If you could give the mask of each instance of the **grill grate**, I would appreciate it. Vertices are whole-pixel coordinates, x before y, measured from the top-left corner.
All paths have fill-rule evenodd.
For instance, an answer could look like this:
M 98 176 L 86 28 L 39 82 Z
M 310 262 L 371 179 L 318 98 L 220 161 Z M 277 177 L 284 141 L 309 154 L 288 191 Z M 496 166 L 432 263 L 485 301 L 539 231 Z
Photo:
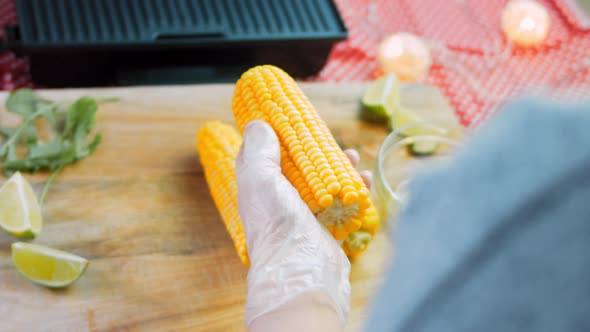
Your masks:
M 156 42 L 177 42 L 183 40 L 220 40 L 226 42 L 250 40 L 264 40 L 344 38 L 345 29 L 331 1 L 305 0 L 107 0 L 18 0 L 17 7 L 20 23 L 20 35 L 23 46 L 29 48 L 56 45 L 150 44 Z
M 325 63 L 334 44 L 348 36 L 333 0 L 15 0 L 19 25 L 6 27 L 3 48 L 12 51 L 19 56 L 30 56 L 32 80 L 37 84 L 49 87 L 184 83 L 199 82 L 234 82 L 239 74 L 253 65 L 269 63 L 281 67 L 295 77 L 307 77 L 318 72 Z

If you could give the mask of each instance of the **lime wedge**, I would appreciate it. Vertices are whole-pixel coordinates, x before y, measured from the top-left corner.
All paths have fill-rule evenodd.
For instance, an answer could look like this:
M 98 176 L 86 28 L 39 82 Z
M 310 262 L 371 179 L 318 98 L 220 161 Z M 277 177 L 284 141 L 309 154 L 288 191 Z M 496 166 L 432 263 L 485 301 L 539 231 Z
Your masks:
M 20 242 L 12 243 L 12 261 L 18 271 L 26 278 L 38 284 L 49 287 L 56 288 L 64 287 L 69 285 L 76 281 L 85 271 L 88 265 L 88 261 L 81 257 L 59 250 L 39 245 Z
M 397 108 L 399 104 L 399 81 L 396 75 L 391 73 L 371 83 L 365 92 L 361 101 L 363 107 L 361 115 L 362 118 L 367 121 L 379 123 L 388 123 L 393 113 Z
M 10 234 L 19 237 L 24 237 L 29 238 L 37 236 L 42 228 L 42 218 L 40 208 L 34 192 L 31 186 L 21 174 L 17 172 L 0 187 L 0 227 Z

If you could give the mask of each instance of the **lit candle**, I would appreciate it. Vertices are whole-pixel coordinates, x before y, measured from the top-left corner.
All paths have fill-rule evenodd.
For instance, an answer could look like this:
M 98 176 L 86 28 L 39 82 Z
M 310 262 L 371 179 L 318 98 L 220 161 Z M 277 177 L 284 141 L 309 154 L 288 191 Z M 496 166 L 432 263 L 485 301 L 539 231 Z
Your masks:
M 550 17 L 548 11 L 544 6 L 533 0 L 511 0 L 503 10 L 501 20 L 503 30 L 507 38 L 517 45 L 524 47 L 533 47 L 541 45 L 545 40 L 548 33 L 550 22 Z
M 409 82 L 415 82 L 421 79 L 427 72 L 431 65 L 431 55 L 425 43 L 417 36 L 407 33 L 397 33 L 386 38 L 382 41 L 378 49 L 377 57 L 381 68 L 384 73 L 394 72 L 400 81 Z

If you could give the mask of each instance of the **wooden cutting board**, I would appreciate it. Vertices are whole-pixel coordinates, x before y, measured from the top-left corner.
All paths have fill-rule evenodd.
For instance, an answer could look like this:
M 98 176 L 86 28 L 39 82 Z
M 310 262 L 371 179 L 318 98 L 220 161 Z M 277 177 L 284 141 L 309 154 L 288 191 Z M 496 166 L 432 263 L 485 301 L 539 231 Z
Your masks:
M 247 269 L 240 263 L 209 194 L 195 146 L 195 133 L 206 120 L 218 119 L 234 123 L 230 108 L 233 85 L 199 85 L 187 86 L 41 91 L 48 98 L 71 99 L 84 95 L 122 97 L 122 102 L 101 105 L 97 118 L 97 130 L 103 134 L 103 143 L 94 155 L 64 170 L 50 190 L 43 210 L 44 230 L 33 242 L 70 251 L 90 259 L 89 269 L 77 283 L 64 290 L 50 290 L 35 285 L 20 276 L 10 262 L 10 244 L 18 240 L 0 231 L 0 331 L 242 331 Z M 308 83 L 301 86 L 342 145 L 360 150 L 362 158 L 360 169 L 371 169 L 374 165 L 377 148 L 387 133 L 384 129 L 358 122 L 359 100 L 366 86 L 362 84 L 328 84 Z M 366 316 L 367 305 L 380 280 L 390 249 L 385 233 L 381 232 L 370 248 L 352 267 L 352 309 L 348 331 L 359 331 Z M 39 194 L 48 174 L 26 175 Z M 11 122 L 10 115 L 3 111 L 0 115 L 0 123 Z M 7 94 L 1 94 L 2 106 Z

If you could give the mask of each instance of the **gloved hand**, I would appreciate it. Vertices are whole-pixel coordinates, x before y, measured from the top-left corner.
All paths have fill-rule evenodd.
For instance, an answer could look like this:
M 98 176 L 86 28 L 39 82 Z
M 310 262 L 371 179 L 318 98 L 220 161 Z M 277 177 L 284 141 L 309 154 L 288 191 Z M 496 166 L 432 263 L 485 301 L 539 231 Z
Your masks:
M 246 303 L 246 325 L 250 328 L 264 317 L 276 317 L 283 329 L 291 324 L 311 324 L 328 326 L 346 323 L 350 308 L 350 285 L 349 281 L 350 263 L 337 242 L 324 227 L 319 224 L 296 190 L 281 173 L 279 142 L 272 128 L 262 121 L 253 121 L 245 127 L 243 146 L 236 160 L 236 171 L 239 211 L 244 227 L 250 261 L 250 269 L 248 275 L 248 291 Z M 304 321 L 287 322 L 279 313 L 286 311 L 285 307 L 302 314 Z M 348 150 L 347 154 L 355 166 L 359 159 L 357 151 Z M 326 312 L 333 317 L 313 317 L 307 316 Z M 366 182 L 370 184 L 370 173 L 361 173 Z M 267 319 L 265 325 L 278 323 Z M 322 318 L 329 320 L 321 323 Z

